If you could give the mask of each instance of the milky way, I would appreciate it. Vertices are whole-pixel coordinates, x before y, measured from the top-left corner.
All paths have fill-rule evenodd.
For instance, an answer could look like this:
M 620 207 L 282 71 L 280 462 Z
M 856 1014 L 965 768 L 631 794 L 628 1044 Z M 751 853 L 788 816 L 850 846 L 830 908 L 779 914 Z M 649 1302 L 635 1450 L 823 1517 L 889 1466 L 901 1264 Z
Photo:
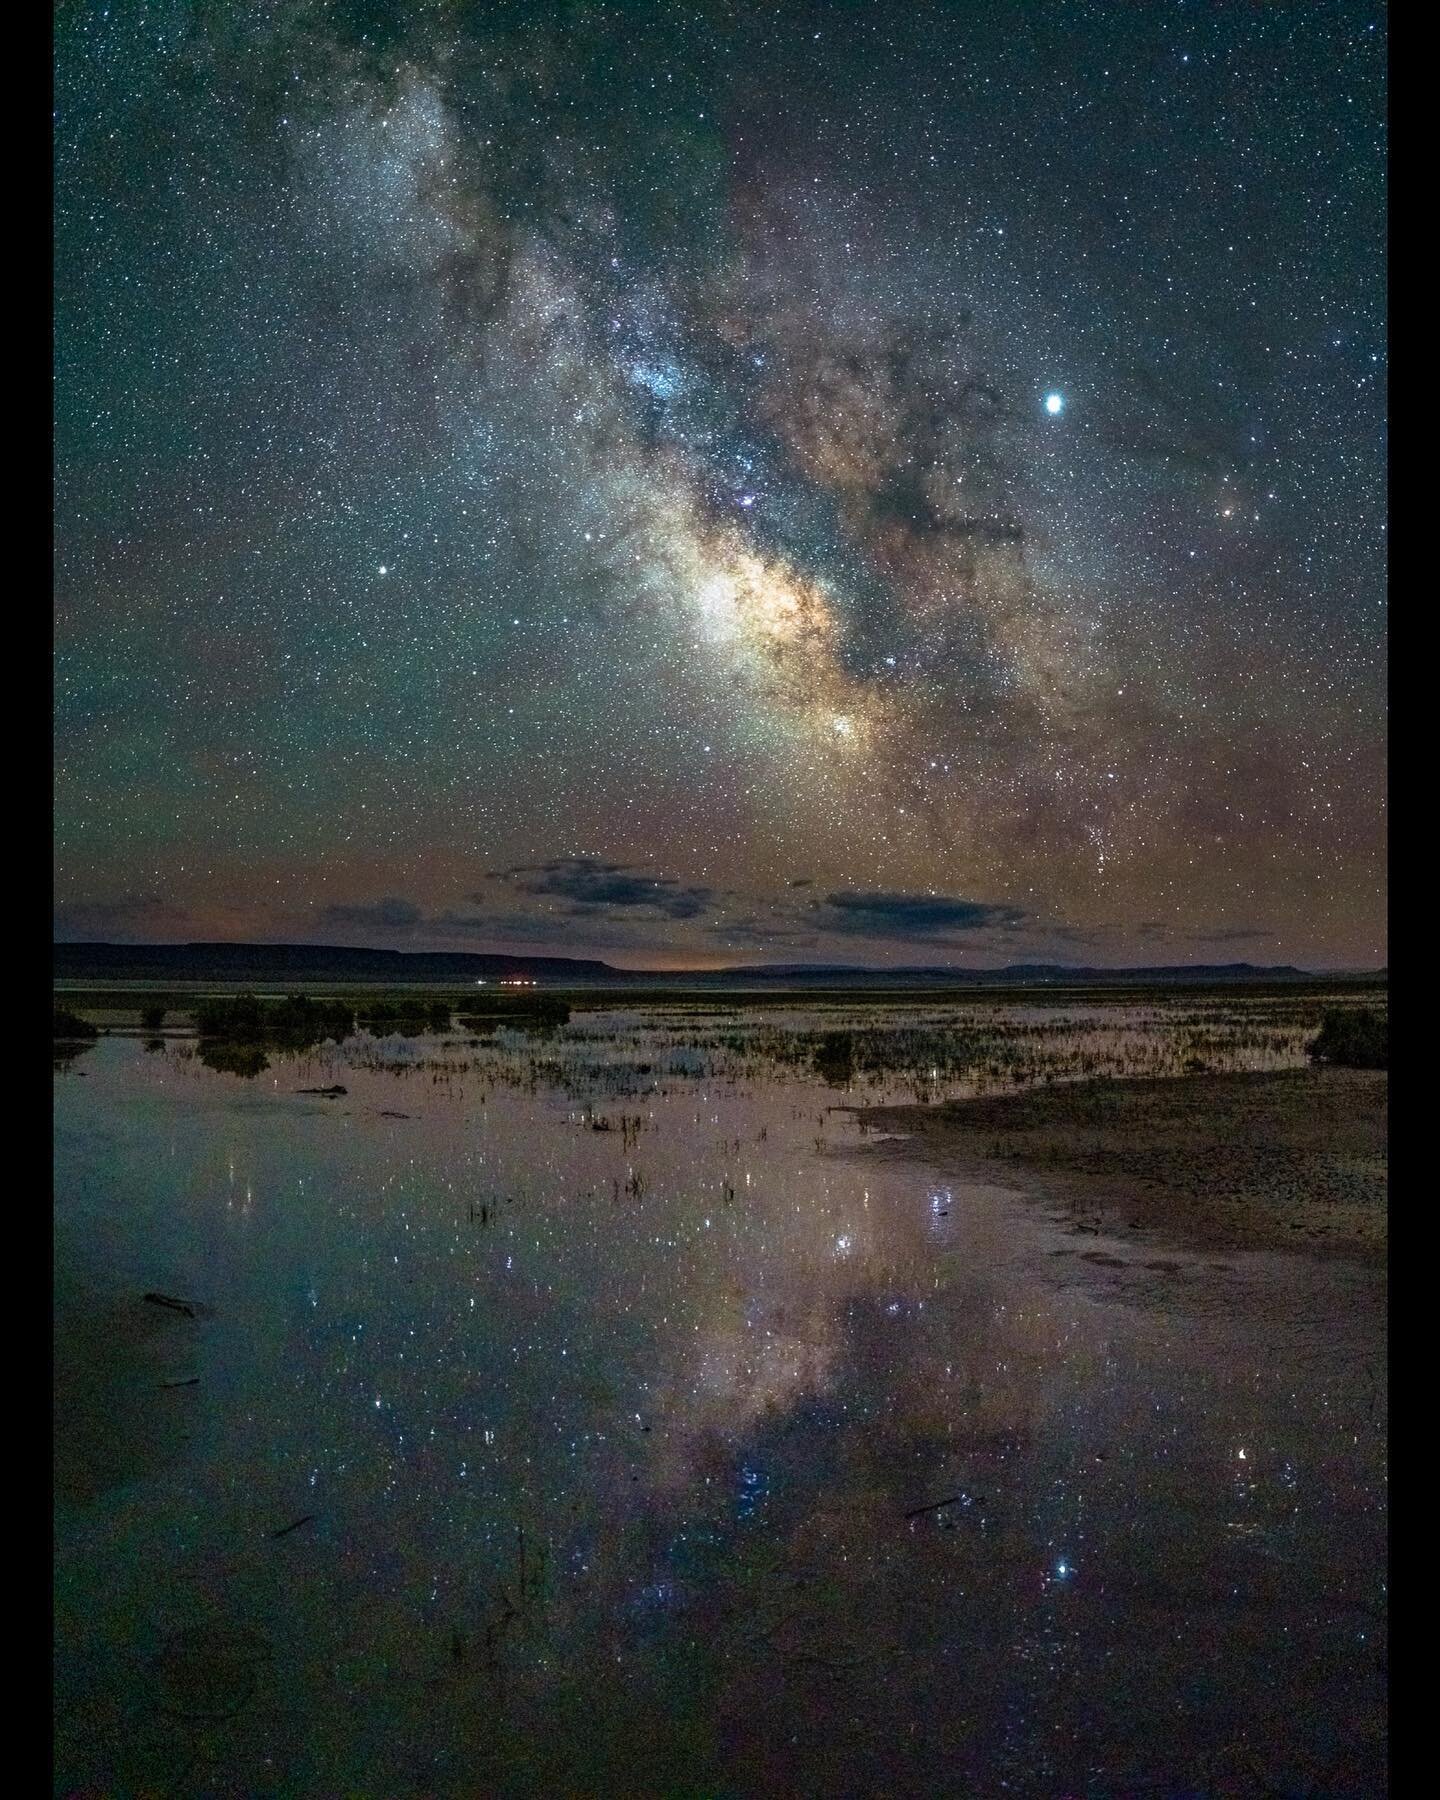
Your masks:
M 464 948 L 561 946 L 640 964 L 787 961 L 1383 961 L 1383 20 L 1373 7 L 1320 3 L 1300 9 L 1154 5 L 597 7 L 65 5 L 57 36 L 58 934 L 140 941 L 219 936 Z

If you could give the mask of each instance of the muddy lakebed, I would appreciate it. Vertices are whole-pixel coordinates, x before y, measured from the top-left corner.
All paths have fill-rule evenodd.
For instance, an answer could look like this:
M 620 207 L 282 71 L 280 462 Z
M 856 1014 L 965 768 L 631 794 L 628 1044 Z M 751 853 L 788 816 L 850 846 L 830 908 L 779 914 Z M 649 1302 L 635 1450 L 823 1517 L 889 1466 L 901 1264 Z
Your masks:
M 916 1137 L 866 1128 L 865 1105 L 994 1093 L 1049 1076 L 1300 1068 L 1307 1024 L 1282 1003 L 1252 1008 L 991 1007 L 985 1060 L 948 1012 L 577 1012 L 563 1029 L 372 1038 L 271 1057 L 253 1078 L 207 1067 L 192 1037 L 105 1036 L 56 1072 L 56 1791 L 193 1795 L 654 1794 L 1373 1795 L 1384 1791 L 1385 1463 L 1384 1275 L 1374 1261 L 1198 1245 L 1155 1229 L 1110 1231 L 993 1176 L 944 1173 Z M 877 1034 L 836 1071 L 833 1033 Z

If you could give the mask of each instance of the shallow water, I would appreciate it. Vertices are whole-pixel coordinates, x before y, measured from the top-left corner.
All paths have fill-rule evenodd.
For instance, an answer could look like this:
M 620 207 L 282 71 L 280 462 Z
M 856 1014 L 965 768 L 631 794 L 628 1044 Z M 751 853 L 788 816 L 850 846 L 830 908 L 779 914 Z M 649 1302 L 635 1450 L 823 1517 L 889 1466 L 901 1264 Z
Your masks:
M 83 1442 L 124 1436 L 131 1450 L 59 1485 L 56 1599 L 59 1791 L 198 1794 L 1375 1794 L 1383 1792 L 1384 1296 L 1374 1271 L 1277 1255 L 1199 1256 L 1153 1239 L 1077 1236 L 1033 1199 L 941 1178 L 828 1107 L 841 1097 L 803 1076 L 691 1074 L 672 1056 L 641 1093 L 604 1075 L 615 1041 L 597 1030 L 591 1108 L 582 1057 L 540 1079 L 554 1044 L 352 1046 L 274 1063 L 257 1081 L 207 1071 L 187 1049 L 106 1038 L 56 1078 L 58 1339 L 84 1374 L 72 1414 Z M 199 1303 L 194 1320 L 138 1301 L 150 1289 Z M 336 1099 L 294 1091 L 341 1081 Z

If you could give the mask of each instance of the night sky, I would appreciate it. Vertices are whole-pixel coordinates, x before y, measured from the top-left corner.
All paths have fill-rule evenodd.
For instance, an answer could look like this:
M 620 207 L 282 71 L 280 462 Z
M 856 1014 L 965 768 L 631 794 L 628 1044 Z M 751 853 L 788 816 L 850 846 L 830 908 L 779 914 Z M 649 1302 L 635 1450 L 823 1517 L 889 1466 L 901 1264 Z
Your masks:
M 1021 4 L 205 4 L 60 1 L 56 25 L 57 937 L 139 942 L 215 938 L 587 954 L 650 967 L 774 960 L 917 963 L 1260 961 L 1349 968 L 1384 962 L 1385 9 L 1326 1 Z

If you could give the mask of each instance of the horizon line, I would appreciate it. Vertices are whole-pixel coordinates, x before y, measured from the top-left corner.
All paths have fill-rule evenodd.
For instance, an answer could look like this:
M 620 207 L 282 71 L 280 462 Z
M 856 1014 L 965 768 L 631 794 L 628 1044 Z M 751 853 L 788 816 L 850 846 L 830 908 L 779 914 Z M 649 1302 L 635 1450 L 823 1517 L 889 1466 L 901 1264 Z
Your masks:
M 418 958 L 431 957 L 488 958 L 494 960 L 594 963 L 623 975 L 721 975 L 749 970 L 811 970 L 881 974 L 919 971 L 960 974 L 995 974 L 1022 967 L 1119 973 L 1150 969 L 1222 968 L 1285 969 L 1308 975 L 1388 975 L 1388 963 L 1370 966 L 1354 965 L 1305 966 L 1286 962 L 1257 963 L 1246 959 L 1101 963 L 1071 963 L 1037 956 L 1023 961 L 991 964 L 917 961 L 895 963 L 816 961 L 794 958 L 704 965 L 634 966 L 609 961 L 604 955 L 526 950 L 411 948 L 285 939 L 201 939 L 122 941 L 99 939 L 52 939 L 52 950 L 137 952 L 176 950 L 295 950 Z

